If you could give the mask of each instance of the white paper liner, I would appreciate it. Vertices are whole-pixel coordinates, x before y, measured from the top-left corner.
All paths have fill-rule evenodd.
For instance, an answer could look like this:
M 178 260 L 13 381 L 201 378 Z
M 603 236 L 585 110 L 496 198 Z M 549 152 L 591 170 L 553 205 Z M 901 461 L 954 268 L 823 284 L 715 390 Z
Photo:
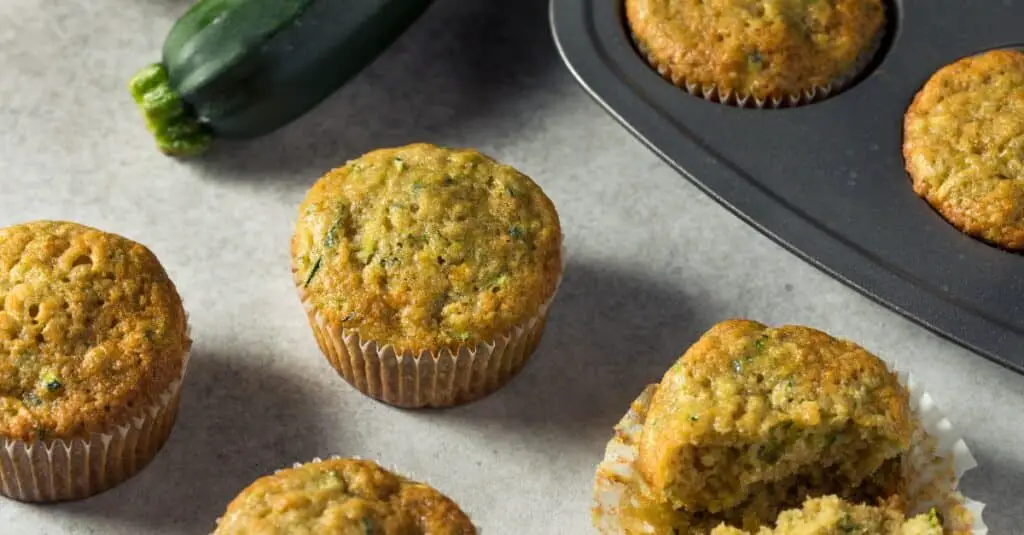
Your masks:
M 158 395 L 156 403 L 136 410 L 126 423 L 117 426 L 109 433 L 93 433 L 89 438 L 59 439 L 29 442 L 4 438 L 0 438 L 0 494 L 18 501 L 40 503 L 83 499 L 110 489 L 137 474 L 154 458 L 169 437 L 175 423 L 179 405 L 181 386 L 189 358 L 187 351 L 183 361 L 181 377 L 172 382 L 164 392 Z
M 801 106 L 822 100 L 846 87 L 854 75 L 850 75 L 824 86 L 818 86 L 807 89 L 797 94 L 780 97 L 763 98 L 726 89 L 722 89 L 713 84 L 703 85 L 683 80 L 676 84 L 691 94 L 710 101 L 742 108 L 773 109 Z M 659 73 L 665 76 L 663 69 L 659 68 Z
M 905 455 L 902 467 L 906 496 L 908 517 L 925 512 L 934 507 L 942 514 L 947 532 L 960 534 L 985 535 L 989 532 L 981 517 L 985 504 L 964 497 L 958 490 L 959 478 L 977 464 L 964 441 L 912 374 L 897 371 L 899 378 L 911 394 L 910 405 L 917 425 L 910 450 Z M 615 428 L 615 436 L 607 445 L 604 458 L 597 468 L 595 476 L 593 523 L 600 533 L 608 535 L 672 534 L 671 527 L 653 525 L 632 518 L 628 529 L 622 525 L 624 509 L 639 505 L 638 495 L 651 495 L 651 489 L 634 465 L 637 458 L 637 448 L 646 412 L 658 385 L 648 385 Z M 644 412 L 637 412 L 639 406 Z
M 423 480 L 416 478 L 410 474 L 401 472 L 394 466 L 385 467 L 380 463 L 371 459 L 367 459 L 357 456 L 344 457 L 337 455 L 332 455 L 326 459 L 319 457 L 314 457 L 310 462 L 293 462 L 290 467 L 277 469 L 273 472 L 274 476 L 288 469 L 295 469 L 300 468 L 308 464 L 322 463 L 326 460 L 339 460 L 372 461 L 382 468 L 398 476 L 422 485 L 427 485 Z M 473 529 L 477 535 L 481 535 L 484 531 L 473 523 Z M 217 519 L 216 524 L 219 525 L 223 518 L 223 515 Z M 454 500 L 442 493 L 445 496 L 455 504 Z M 469 514 L 463 510 L 464 514 L 469 518 Z M 456 504 L 461 511 L 462 509 L 461 505 Z M 215 531 L 209 535 L 216 535 L 216 527 Z M 435 490 L 440 493 L 440 490 L 434 489 Z
M 297 288 L 320 350 L 342 378 L 363 394 L 394 406 L 405 408 L 439 408 L 455 406 L 478 400 L 498 390 L 522 369 L 541 341 L 547 321 L 547 313 L 559 290 L 562 278 L 561 272 L 551 297 L 538 309 L 537 313 L 495 340 L 478 343 L 475 347 L 461 346 L 453 353 L 448 347 L 436 352 L 424 351 L 417 355 L 408 350 L 398 355 L 392 345 L 378 346 L 376 342 L 363 340 L 356 331 L 332 325 L 317 312 L 301 286 Z
M 934 507 L 943 514 L 946 529 L 958 533 L 970 533 L 974 535 L 986 535 L 989 531 L 983 520 L 984 503 L 964 497 L 958 490 L 959 481 L 965 472 L 978 466 L 966 443 L 918 379 L 909 372 L 897 370 L 899 378 L 911 394 L 910 405 L 918 425 L 912 439 L 912 449 L 905 455 L 903 466 L 908 504 L 908 514 L 913 515 L 923 513 Z

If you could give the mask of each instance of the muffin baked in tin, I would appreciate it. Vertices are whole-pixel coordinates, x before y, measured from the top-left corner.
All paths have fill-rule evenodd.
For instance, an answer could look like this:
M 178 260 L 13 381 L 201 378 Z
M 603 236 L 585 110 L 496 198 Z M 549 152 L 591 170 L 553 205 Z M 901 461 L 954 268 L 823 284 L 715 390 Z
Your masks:
M 905 116 L 903 153 L 914 190 L 954 226 L 970 235 L 1010 250 L 1024 250 L 1024 53 L 1016 50 L 994 50 L 962 59 L 937 71 L 915 97 Z
M 885 29 L 886 8 L 881 0 L 625 0 L 626 18 L 636 46 L 658 72 L 678 86 L 707 99 L 743 106 L 772 107 L 803 104 L 830 95 L 841 89 L 867 65 L 879 48 Z

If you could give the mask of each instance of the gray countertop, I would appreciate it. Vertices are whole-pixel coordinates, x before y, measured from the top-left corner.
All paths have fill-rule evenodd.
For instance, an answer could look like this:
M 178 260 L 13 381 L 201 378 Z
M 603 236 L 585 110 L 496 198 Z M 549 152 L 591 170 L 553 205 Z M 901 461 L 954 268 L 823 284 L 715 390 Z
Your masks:
M 200 534 L 209 532 L 228 501 L 251 480 L 286 464 L 334 454 L 370 457 L 431 483 L 457 500 L 489 534 L 590 533 L 591 476 L 615 423 L 644 384 L 654 381 L 701 332 L 720 319 L 743 316 L 773 324 L 803 323 L 849 338 L 920 376 L 960 430 L 981 464 L 961 485 L 966 494 L 990 504 L 985 518 L 996 534 L 1021 533 L 1024 511 L 1024 380 L 912 324 L 802 262 L 732 216 L 658 160 L 585 95 L 558 59 L 548 31 L 546 1 L 484 2 L 442 0 L 369 69 L 312 113 L 273 135 L 249 143 L 223 144 L 202 160 L 182 163 L 157 154 L 124 88 L 135 69 L 156 59 L 165 33 L 190 0 L 4 0 L 0 5 L 0 226 L 41 218 L 69 219 L 123 234 L 151 246 L 175 280 L 191 314 L 195 345 L 177 426 L 165 448 L 143 473 L 112 491 L 78 503 L 34 507 L 0 499 L 0 534 Z M 319 354 L 290 281 L 288 245 L 298 204 L 320 173 L 370 149 L 422 140 L 481 149 L 535 177 L 560 210 L 567 241 L 567 271 L 542 347 L 521 375 L 499 393 L 472 405 L 446 411 L 400 412 L 362 397 L 338 378 Z

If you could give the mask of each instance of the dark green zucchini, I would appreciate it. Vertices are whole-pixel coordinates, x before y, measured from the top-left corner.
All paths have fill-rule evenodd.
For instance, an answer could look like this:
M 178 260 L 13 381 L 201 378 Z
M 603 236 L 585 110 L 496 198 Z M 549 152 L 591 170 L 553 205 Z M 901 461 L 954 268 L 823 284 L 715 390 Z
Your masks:
M 306 113 L 362 69 L 404 32 L 432 2 L 428 0 L 201 0 L 176 22 L 164 43 L 162 63 L 143 68 L 130 82 L 130 89 L 162 151 L 171 155 L 191 155 L 204 151 L 214 138 L 251 138 L 267 134 Z

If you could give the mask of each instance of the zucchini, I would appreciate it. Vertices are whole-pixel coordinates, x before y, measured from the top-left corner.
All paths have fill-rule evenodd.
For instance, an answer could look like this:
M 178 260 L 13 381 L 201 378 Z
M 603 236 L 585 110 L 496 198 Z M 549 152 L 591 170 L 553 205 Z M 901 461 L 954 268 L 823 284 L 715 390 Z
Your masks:
M 201 0 L 175 23 L 164 43 L 161 63 L 146 67 L 133 77 L 128 87 L 159 147 L 166 155 L 185 156 L 203 152 L 215 138 L 247 139 L 264 135 L 288 123 L 310 110 L 370 63 L 399 36 L 426 10 L 432 0 Z

